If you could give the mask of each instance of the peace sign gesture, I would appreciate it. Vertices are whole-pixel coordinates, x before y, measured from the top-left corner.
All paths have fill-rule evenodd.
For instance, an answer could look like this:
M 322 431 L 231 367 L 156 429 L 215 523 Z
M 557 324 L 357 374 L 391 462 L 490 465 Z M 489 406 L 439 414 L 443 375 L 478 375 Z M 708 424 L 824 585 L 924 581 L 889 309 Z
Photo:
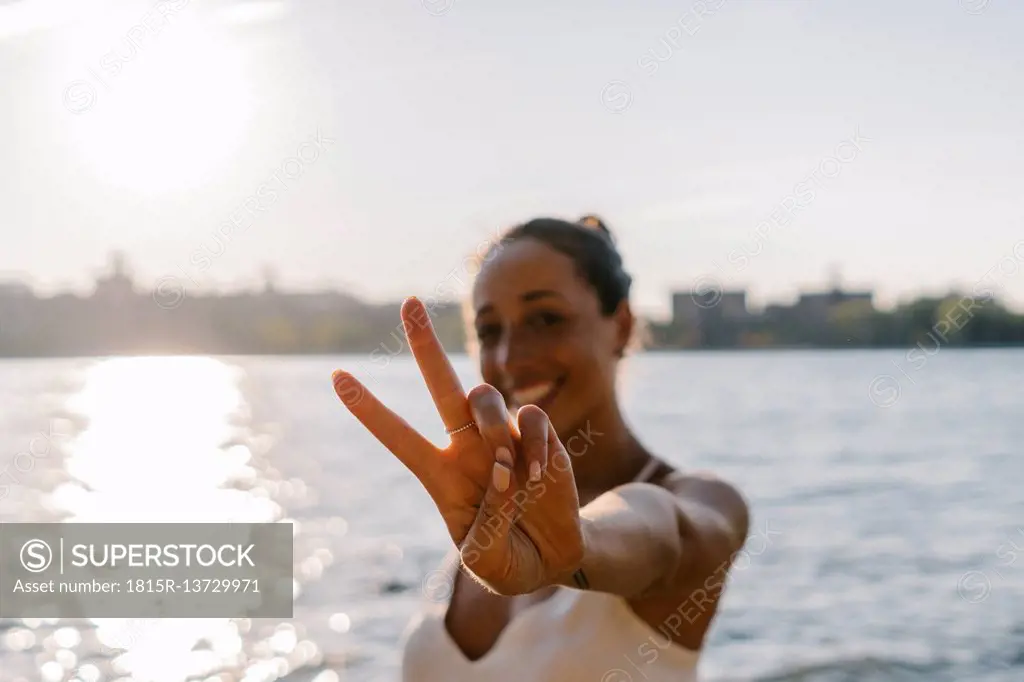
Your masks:
M 577 493 L 568 456 L 546 414 L 537 406 L 527 405 L 511 416 L 498 389 L 483 383 L 466 394 L 434 330 L 424 305 L 413 297 L 402 304 L 401 315 L 409 345 L 441 419 L 452 442 L 440 450 L 384 404 L 352 375 L 338 369 L 333 376 L 336 393 L 353 415 L 415 475 L 434 501 L 466 566 L 495 591 L 502 594 L 523 594 L 560 581 L 576 570 L 583 554 Z

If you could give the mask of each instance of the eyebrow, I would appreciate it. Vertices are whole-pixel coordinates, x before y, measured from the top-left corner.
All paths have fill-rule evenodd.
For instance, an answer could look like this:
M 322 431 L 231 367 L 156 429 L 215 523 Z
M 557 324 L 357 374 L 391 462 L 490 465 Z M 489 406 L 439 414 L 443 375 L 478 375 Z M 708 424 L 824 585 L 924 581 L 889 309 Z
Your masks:
M 544 290 L 533 290 L 523 293 L 520 297 L 523 302 L 531 302 L 542 299 L 551 297 L 560 298 L 565 298 L 556 291 L 543 289 Z M 477 319 L 494 310 L 493 304 L 486 304 L 477 311 L 476 316 Z

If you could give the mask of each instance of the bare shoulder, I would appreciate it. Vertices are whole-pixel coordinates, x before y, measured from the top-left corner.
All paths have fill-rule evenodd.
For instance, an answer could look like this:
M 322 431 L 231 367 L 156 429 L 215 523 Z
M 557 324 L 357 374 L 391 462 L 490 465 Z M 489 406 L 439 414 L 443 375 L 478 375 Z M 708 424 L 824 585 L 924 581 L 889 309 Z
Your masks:
M 675 495 L 681 505 L 689 514 L 698 518 L 702 517 L 720 527 L 732 537 L 732 543 L 737 550 L 742 546 L 748 533 L 750 522 L 749 506 L 746 499 L 736 486 L 709 471 L 672 471 L 659 483 Z

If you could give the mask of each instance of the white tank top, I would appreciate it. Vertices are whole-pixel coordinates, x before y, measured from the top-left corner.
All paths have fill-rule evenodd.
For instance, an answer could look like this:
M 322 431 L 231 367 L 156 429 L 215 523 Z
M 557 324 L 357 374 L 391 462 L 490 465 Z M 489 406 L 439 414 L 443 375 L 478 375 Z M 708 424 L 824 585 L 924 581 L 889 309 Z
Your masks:
M 448 601 L 431 604 L 413 619 L 403 635 L 402 681 L 408 682 L 696 682 L 699 653 L 677 644 L 638 617 L 622 597 L 605 593 L 560 588 L 550 598 L 526 607 L 508 623 L 491 649 L 477 661 L 468 660 L 451 637 L 444 623 Z M 646 481 L 657 467 L 659 461 L 652 459 L 634 481 Z M 452 562 L 455 572 L 459 566 Z

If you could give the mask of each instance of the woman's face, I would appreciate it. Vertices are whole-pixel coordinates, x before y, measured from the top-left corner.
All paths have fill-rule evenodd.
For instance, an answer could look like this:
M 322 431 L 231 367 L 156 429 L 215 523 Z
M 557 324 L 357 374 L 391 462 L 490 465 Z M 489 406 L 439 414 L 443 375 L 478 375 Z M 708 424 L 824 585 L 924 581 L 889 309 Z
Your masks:
M 472 298 L 475 330 L 479 345 L 482 380 L 500 390 L 511 412 L 528 403 L 545 410 L 560 435 L 582 426 L 589 413 L 614 398 L 614 377 L 619 353 L 628 339 L 631 320 L 627 304 L 616 315 L 602 316 L 597 294 L 579 274 L 571 258 L 534 239 L 524 238 L 502 245 L 481 270 L 475 281 Z

